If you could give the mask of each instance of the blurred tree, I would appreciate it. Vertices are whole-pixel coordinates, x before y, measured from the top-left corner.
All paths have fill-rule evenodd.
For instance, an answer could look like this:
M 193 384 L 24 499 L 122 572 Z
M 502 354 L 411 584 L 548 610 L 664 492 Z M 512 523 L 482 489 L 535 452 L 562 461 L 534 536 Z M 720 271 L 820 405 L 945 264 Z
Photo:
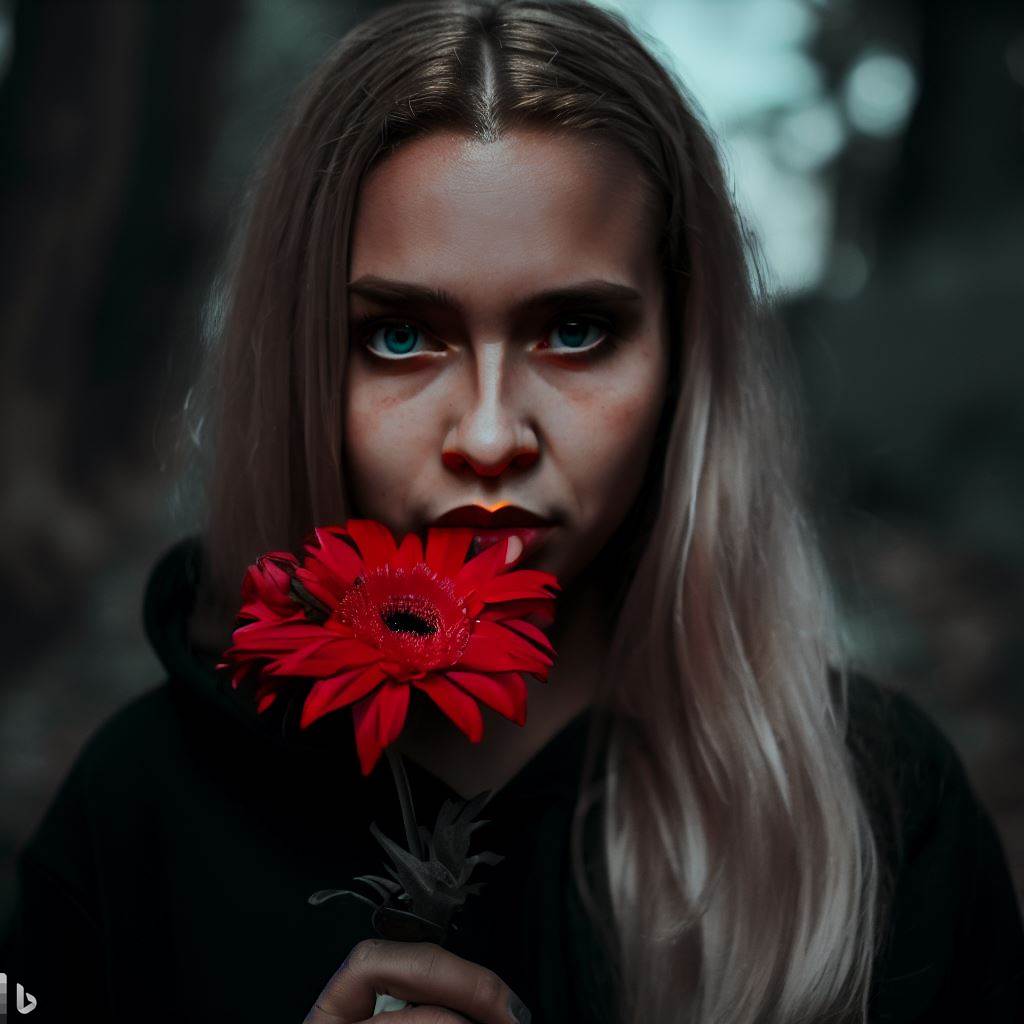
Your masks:
M 211 226 L 195 203 L 219 112 L 217 94 L 221 53 L 240 11 L 237 0 L 208 5 L 106 2 L 24 2 L 15 7 L 13 56 L 2 88 L 0 220 L 6 226 L 0 246 L 0 395 L 5 487 L 0 513 L 0 586 L 17 613 L 3 620 L 18 641 L 7 649 L 29 652 L 25 635 L 43 637 L 57 617 L 75 614 L 85 580 L 118 540 L 117 483 L 132 475 L 140 461 L 153 461 L 154 414 L 170 368 L 180 375 L 187 367 L 170 356 L 193 326 L 196 288 L 205 283 Z

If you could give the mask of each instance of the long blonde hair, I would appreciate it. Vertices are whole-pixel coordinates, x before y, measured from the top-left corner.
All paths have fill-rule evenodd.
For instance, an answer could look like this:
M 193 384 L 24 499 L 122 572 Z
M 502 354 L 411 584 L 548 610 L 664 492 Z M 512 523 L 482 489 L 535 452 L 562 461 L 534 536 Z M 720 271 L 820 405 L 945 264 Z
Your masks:
M 213 298 L 205 373 L 190 398 L 186 436 L 201 464 L 206 569 L 197 619 L 230 624 L 245 566 L 264 550 L 297 547 L 311 524 L 344 520 L 349 506 L 342 470 L 342 397 L 347 348 L 347 251 L 358 187 L 367 170 L 405 141 L 443 127 L 489 140 L 518 127 L 600 135 L 623 144 L 638 159 L 663 211 L 660 247 L 669 306 L 671 379 L 650 476 L 629 519 L 630 553 L 615 593 L 612 648 L 598 698 L 607 759 L 596 789 L 591 785 L 597 740 L 588 745 L 583 789 L 603 803 L 602 841 L 610 922 L 594 900 L 583 867 L 584 793 L 573 822 L 573 866 L 588 909 L 613 947 L 620 1021 L 692 1024 L 864 1020 L 883 907 L 882 861 L 847 745 L 847 675 L 837 617 L 801 474 L 805 455 L 789 357 L 774 324 L 758 255 L 731 201 L 714 142 L 693 99 L 620 17 L 579 0 L 428 1 L 385 8 L 343 37 L 304 85 L 253 181 L 225 275 Z

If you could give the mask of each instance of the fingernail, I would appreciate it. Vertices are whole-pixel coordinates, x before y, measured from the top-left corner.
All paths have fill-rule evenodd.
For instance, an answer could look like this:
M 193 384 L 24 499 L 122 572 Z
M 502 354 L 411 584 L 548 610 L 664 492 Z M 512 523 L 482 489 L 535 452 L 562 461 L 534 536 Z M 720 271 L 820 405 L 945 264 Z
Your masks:
M 524 546 L 523 542 L 519 536 L 512 535 L 507 538 L 506 555 L 505 564 L 511 564 L 519 557 L 523 550 Z
M 511 993 L 509 1003 L 509 1010 L 517 1024 L 530 1024 L 531 1018 L 531 1013 L 515 993 Z

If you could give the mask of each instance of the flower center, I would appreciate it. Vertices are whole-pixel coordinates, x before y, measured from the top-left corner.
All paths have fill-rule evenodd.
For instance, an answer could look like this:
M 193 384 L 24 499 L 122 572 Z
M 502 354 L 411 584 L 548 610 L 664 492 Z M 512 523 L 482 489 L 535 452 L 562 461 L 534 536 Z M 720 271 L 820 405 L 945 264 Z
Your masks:
M 429 636 L 435 634 L 439 627 L 438 617 L 432 609 L 424 609 L 413 596 L 397 598 L 381 611 L 381 619 L 390 631 L 397 633 L 409 633 L 419 636 Z
M 423 562 L 407 569 L 384 565 L 359 577 L 343 597 L 334 614 L 364 642 L 379 649 L 384 659 L 402 666 L 407 673 L 423 672 L 456 664 L 469 642 L 473 627 L 463 603 L 456 597 L 453 580 L 438 574 Z

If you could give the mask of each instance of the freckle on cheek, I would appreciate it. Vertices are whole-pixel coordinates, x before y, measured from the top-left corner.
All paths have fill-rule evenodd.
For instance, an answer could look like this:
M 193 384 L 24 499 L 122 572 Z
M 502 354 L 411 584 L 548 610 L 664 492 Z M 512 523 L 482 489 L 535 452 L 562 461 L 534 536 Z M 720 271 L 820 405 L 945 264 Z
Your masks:
M 400 401 L 399 397 L 391 393 L 384 393 L 375 398 L 373 402 L 366 405 L 364 409 L 370 413 L 377 412 L 383 409 L 389 409 L 395 406 Z
M 642 403 L 626 402 L 609 406 L 604 412 L 605 421 L 619 434 L 629 433 L 635 430 L 639 421 L 643 420 L 645 410 Z

